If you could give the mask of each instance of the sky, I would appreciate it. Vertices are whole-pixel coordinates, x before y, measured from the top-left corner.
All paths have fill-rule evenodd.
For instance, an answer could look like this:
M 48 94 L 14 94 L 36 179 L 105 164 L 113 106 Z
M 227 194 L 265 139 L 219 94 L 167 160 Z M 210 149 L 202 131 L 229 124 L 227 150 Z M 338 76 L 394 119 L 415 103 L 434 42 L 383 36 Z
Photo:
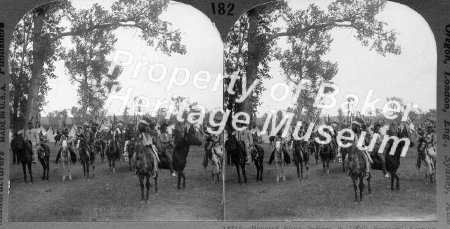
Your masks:
M 359 98 L 357 110 L 361 110 L 369 90 L 373 90 L 372 101 L 376 98 L 382 99 L 375 107 L 381 109 L 385 102 L 387 97 L 401 97 L 405 103 L 411 102 L 419 105 L 419 109 L 427 111 L 431 108 L 436 108 L 436 44 L 432 33 L 426 21 L 417 13 L 408 7 L 397 3 L 388 2 L 382 12 L 378 15 L 378 19 L 386 22 L 389 29 L 394 29 L 397 33 L 397 41 L 403 52 L 399 55 L 388 54 L 384 57 L 362 46 L 353 36 L 354 32 L 347 29 L 335 29 L 331 31 L 333 39 L 330 50 L 325 59 L 338 63 L 338 72 L 333 81 L 339 88 L 339 93 L 336 97 L 338 105 L 344 102 L 346 94 L 356 94 Z M 261 99 L 262 103 L 258 110 L 259 116 L 272 109 L 283 110 L 291 106 L 292 94 L 283 102 L 275 101 L 270 97 L 270 89 L 276 83 L 284 83 L 284 77 L 283 72 L 278 62 L 272 62 L 270 73 L 274 78 L 262 82 L 267 90 L 263 94 Z M 304 7 L 313 2 L 322 7 L 331 1 L 319 0 L 312 1 L 288 1 L 290 6 L 297 9 Z M 323 114 L 337 115 L 338 106 L 330 109 L 324 110 Z M 281 97 L 284 91 L 280 88 L 275 91 L 275 95 Z M 284 48 L 285 44 L 281 39 L 277 46 Z
M 186 45 L 187 54 L 183 55 L 178 54 L 166 55 L 147 45 L 138 35 L 141 32 L 137 29 L 121 29 L 116 32 L 118 40 L 114 49 L 132 53 L 134 57 L 131 65 L 123 67 L 123 71 L 118 80 L 122 90 L 116 93 L 121 96 L 126 94 L 127 89 L 133 89 L 127 106 L 132 107 L 133 99 L 142 96 L 148 98 L 151 104 L 148 110 L 150 114 L 157 99 L 169 99 L 176 94 L 189 98 L 190 102 L 197 102 L 210 110 L 222 106 L 223 100 L 222 94 L 223 86 L 221 82 L 213 92 L 215 82 L 218 74 L 222 74 L 223 58 L 223 45 L 217 30 L 209 19 L 202 13 L 191 6 L 172 1 L 167 9 L 160 17 L 172 24 L 172 28 L 181 30 L 182 43 Z M 44 113 L 56 110 L 69 109 L 77 104 L 77 95 L 76 91 L 77 85 L 70 84 L 70 77 L 65 69 L 63 61 L 58 61 L 56 70 L 58 78 L 54 80 L 49 80 L 50 90 L 47 97 L 48 104 L 44 108 Z M 136 79 L 131 79 L 138 61 L 149 62 L 149 66 L 155 64 L 162 64 L 167 70 L 166 78 L 158 83 L 151 81 L 148 77 L 148 66 L 142 67 Z M 190 75 L 189 80 L 185 86 L 173 86 L 170 92 L 166 90 L 175 67 L 184 67 L 189 69 Z M 206 85 L 206 89 L 199 89 L 194 86 L 193 81 L 194 75 L 198 73 L 201 79 L 207 76 L 200 71 L 207 71 L 211 75 L 210 83 L 197 83 L 201 86 Z M 113 100 L 108 110 L 108 114 L 122 114 L 120 108 L 122 104 L 120 100 Z M 72 2 L 75 8 L 89 8 L 95 1 L 83 0 Z M 156 78 L 162 76 L 162 68 L 156 68 L 150 76 Z M 184 72 L 179 72 L 174 78 L 181 82 L 186 77 Z M 99 1 L 104 7 L 108 7 L 113 1 Z M 70 39 L 65 39 L 63 43 L 66 47 L 70 47 Z
M 360 110 L 369 90 L 373 90 L 372 100 L 377 97 L 383 100 L 375 106 L 380 109 L 384 104 L 385 98 L 395 96 L 403 98 L 405 102 L 411 102 L 419 105 L 420 109 L 425 111 L 436 106 L 436 45 L 433 35 L 426 22 L 420 15 L 408 7 L 396 3 L 388 2 L 383 12 L 378 15 L 379 19 L 388 23 L 388 27 L 396 31 L 402 51 L 400 55 L 388 55 L 384 57 L 364 47 L 354 38 L 351 30 L 336 29 L 331 32 L 333 39 L 330 52 L 326 55 L 326 59 L 337 62 L 339 71 L 333 81 L 339 86 L 340 92 L 336 97 L 338 105 L 345 101 L 344 95 L 350 93 L 359 95 L 358 109 Z M 129 105 L 136 96 L 144 96 L 149 98 L 152 107 L 157 99 L 169 99 L 175 94 L 190 98 L 191 103 L 195 101 L 209 109 L 217 108 L 222 106 L 222 84 L 213 92 L 213 86 L 218 74 L 222 74 L 223 58 L 223 46 L 218 31 L 206 16 L 191 6 L 172 1 L 167 9 L 160 17 L 172 23 L 173 29 L 180 29 L 182 36 L 182 43 L 186 45 L 187 53 L 183 55 L 174 54 L 170 57 L 147 46 L 138 36 L 139 31 L 135 29 L 127 29 L 116 31 L 118 39 L 115 49 L 131 52 L 134 56 L 134 62 L 125 68 L 119 79 L 122 90 L 117 94 L 124 95 L 127 89 L 132 88 L 132 93 Z M 47 97 L 48 104 L 44 108 L 44 114 L 54 110 L 69 109 L 76 104 L 77 97 L 76 90 L 77 85 L 69 84 L 69 76 L 64 67 L 63 61 L 58 61 L 56 73 L 59 77 L 49 81 L 50 90 Z M 259 116 L 271 109 L 285 109 L 290 106 L 291 94 L 284 102 L 275 101 L 270 98 L 270 88 L 276 83 L 284 83 L 284 75 L 277 61 L 270 63 L 272 79 L 263 81 L 266 90 L 261 97 L 262 105 L 258 108 Z M 132 79 L 132 74 L 138 60 L 162 64 L 167 68 L 166 78 L 160 83 L 152 82 L 148 77 L 148 66 L 142 68 L 138 75 L 137 79 Z M 166 91 L 171 74 L 175 67 L 187 67 L 190 72 L 190 79 L 184 87 L 174 86 L 170 92 Z M 211 76 L 211 83 L 207 83 L 207 88 L 202 90 L 193 87 L 193 75 L 201 71 L 208 71 Z M 321 6 L 326 6 L 330 1 L 321 0 L 307 1 L 294 1 L 288 1 L 292 8 L 302 8 L 313 2 Z M 78 8 L 87 8 L 97 1 L 82 0 L 74 1 L 73 5 Z M 110 113 L 120 114 L 120 101 L 114 101 L 108 111 Z M 323 112 L 328 114 L 336 116 L 338 106 Z M 161 75 L 161 71 L 155 70 L 152 76 L 156 78 Z M 106 7 L 114 1 L 98 1 Z M 179 72 L 177 80 L 183 80 L 184 74 Z M 70 42 L 67 38 L 63 43 L 70 48 Z M 280 39 L 279 46 L 284 47 L 285 43 Z M 280 95 L 282 91 L 278 89 L 275 94 Z

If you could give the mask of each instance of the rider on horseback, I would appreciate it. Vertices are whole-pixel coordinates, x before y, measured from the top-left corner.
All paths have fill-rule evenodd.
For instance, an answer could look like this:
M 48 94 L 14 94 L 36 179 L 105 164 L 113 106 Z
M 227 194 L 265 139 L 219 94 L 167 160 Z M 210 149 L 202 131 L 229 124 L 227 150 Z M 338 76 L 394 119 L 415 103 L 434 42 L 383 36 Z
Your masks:
M 373 131 L 373 135 L 376 134 L 380 135 L 380 137 L 375 139 L 377 140 L 376 141 L 373 149 L 371 152 L 371 157 L 379 159 L 381 164 L 383 173 L 386 178 L 389 178 L 389 175 L 386 169 L 385 159 L 384 155 L 379 155 L 378 151 L 382 143 L 382 140 L 381 140 L 383 137 L 380 131 L 381 125 L 378 121 L 374 124 Z
M 206 139 L 205 137 L 206 142 L 205 147 L 205 154 L 203 164 L 205 170 L 208 164 L 208 161 L 212 160 L 212 149 L 215 143 L 219 142 L 222 138 L 221 137 L 220 138 L 221 134 L 216 134 L 210 133 L 207 131 L 205 131 Z M 219 127 L 219 126 L 212 127 L 211 125 L 211 129 L 215 132 L 218 131 Z M 215 121 L 217 123 L 219 122 L 216 118 Z
M 39 132 L 37 128 L 34 128 L 32 122 L 29 122 L 28 124 L 28 128 L 25 132 L 24 139 L 27 141 L 31 142 L 33 154 L 32 161 L 32 163 L 37 163 L 37 152 L 39 151 L 40 147 L 40 141 Z
M 87 122 L 83 125 L 83 129 L 79 136 L 83 138 L 86 142 L 87 151 L 90 152 L 91 150 L 91 146 L 94 140 L 94 133 L 92 131 L 88 122 Z
M 236 134 L 236 138 L 239 142 L 240 141 L 244 142 L 247 159 L 246 163 L 249 164 L 251 163 L 251 152 L 254 146 L 252 134 L 251 133 L 247 126 L 247 123 L 242 123 L 243 127 L 245 127 L 245 129 L 240 131 L 237 131 Z
M 363 120 L 359 118 L 356 118 L 351 124 L 351 128 L 355 135 L 355 142 L 354 140 L 355 145 L 358 144 L 359 140 L 360 136 L 361 138 L 362 133 L 365 129 L 365 125 Z M 369 152 L 365 149 L 363 150 L 361 150 L 365 159 L 366 163 L 366 172 L 365 176 L 368 177 L 369 177 L 370 173 L 370 169 L 372 161 Z M 363 144 L 362 147 L 364 147 L 368 145 L 367 139 L 364 139 L 362 143 Z
M 140 137 L 143 143 L 144 147 L 151 147 L 152 149 L 153 150 L 149 152 L 152 152 L 151 156 L 155 159 L 154 162 L 154 173 L 153 177 L 157 176 L 158 163 L 160 162 L 156 148 L 153 142 L 153 136 L 155 131 L 150 129 L 150 125 L 152 124 L 151 120 L 145 117 L 143 117 L 140 121 L 138 125 L 138 129 Z M 134 163 L 135 162 L 136 152 L 134 152 L 133 159 Z
M 174 142 L 172 136 L 169 135 L 167 131 L 167 127 L 170 125 L 168 123 L 164 122 L 160 127 L 160 132 L 159 139 L 161 143 L 161 153 L 165 155 L 167 159 L 170 172 L 171 176 L 175 177 L 176 175 L 174 171 L 173 166 L 172 160 L 173 154 Z

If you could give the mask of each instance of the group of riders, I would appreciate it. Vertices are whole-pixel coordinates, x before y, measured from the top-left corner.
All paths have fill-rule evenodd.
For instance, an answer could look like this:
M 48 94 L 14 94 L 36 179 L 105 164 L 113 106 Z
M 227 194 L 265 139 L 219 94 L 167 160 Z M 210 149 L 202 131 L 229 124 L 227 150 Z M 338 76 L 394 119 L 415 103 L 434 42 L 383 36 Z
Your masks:
M 103 157 L 107 154 L 109 140 L 114 139 L 117 143 L 123 156 L 124 160 L 128 160 L 128 154 L 134 154 L 131 158 L 132 163 L 135 163 L 135 156 L 136 152 L 128 152 L 128 146 L 137 141 L 141 141 L 144 147 L 150 147 L 151 149 L 144 152 L 149 152 L 154 159 L 154 176 L 157 176 L 158 163 L 161 163 L 160 156 L 166 160 L 172 177 L 176 176 L 172 163 L 174 144 L 173 130 L 179 126 L 184 126 L 181 128 L 187 128 L 187 121 L 182 122 L 178 121 L 165 121 L 159 124 L 147 117 L 143 117 L 137 124 L 128 124 L 125 126 L 123 122 L 118 122 L 105 130 L 100 130 L 100 125 L 92 121 L 86 122 L 74 131 L 69 131 L 69 128 L 65 127 L 57 131 L 55 138 L 55 145 L 59 146 L 58 153 L 56 157 L 55 163 L 59 163 L 59 160 L 76 162 L 80 158 L 79 151 L 79 140 L 85 142 L 87 152 L 93 151 L 99 154 Z M 222 145 L 223 139 L 220 134 L 212 134 L 206 131 L 206 125 L 199 129 L 205 134 L 205 152 L 203 165 L 206 167 L 208 163 L 213 158 L 213 154 L 221 158 L 224 154 L 220 151 L 214 151 L 214 145 Z M 24 140 L 31 142 L 33 155 L 32 162 L 36 163 L 38 159 L 38 153 L 44 140 L 39 128 L 34 128 L 33 123 L 29 122 L 27 130 L 16 133 L 24 136 Z M 67 152 L 66 157 L 62 153 L 64 148 Z M 217 127 L 210 128 L 217 131 Z
M 121 122 L 111 127 L 107 132 L 99 130 L 99 125 L 93 122 L 87 122 L 74 134 L 69 132 L 68 128 L 63 128 L 54 139 L 62 147 L 62 142 L 67 141 L 68 149 L 72 157 L 77 157 L 74 148 L 78 147 L 76 141 L 80 139 L 85 140 L 88 151 L 99 150 L 103 156 L 106 151 L 106 140 L 113 138 L 118 141 L 124 155 L 126 159 L 129 153 L 136 154 L 127 150 L 127 145 L 134 141 L 141 141 L 145 147 L 151 147 L 149 151 L 154 159 L 154 173 L 156 177 L 158 165 L 161 155 L 167 160 L 171 176 L 176 176 L 172 161 L 174 145 L 173 131 L 177 125 L 186 125 L 186 122 L 171 121 L 161 123 L 158 128 L 156 122 L 144 116 L 137 125 L 129 124 L 125 127 Z M 391 135 L 390 131 L 381 131 L 385 123 L 376 122 L 369 126 L 360 118 L 356 118 L 349 125 L 335 122 L 328 123 L 334 130 L 324 129 L 331 137 L 330 147 L 340 161 L 340 147 L 337 143 L 337 134 L 340 129 L 349 128 L 354 132 L 354 142 L 362 142 L 363 151 L 361 150 L 366 161 L 366 175 L 370 174 L 370 166 L 374 157 L 380 160 L 385 177 L 389 177 L 383 156 L 378 153 L 384 134 Z M 407 137 L 411 131 L 418 137 L 418 153 L 417 167 L 422 162 L 426 155 L 436 158 L 436 136 L 434 124 L 430 121 L 420 124 L 416 131 L 410 128 L 410 123 L 403 121 L 398 124 L 390 122 L 389 126 L 396 125 Z M 249 129 L 247 124 L 243 124 L 241 130 L 229 132 L 236 140 L 245 143 L 246 164 L 251 164 L 252 155 L 255 151 L 255 145 L 261 138 L 254 123 Z M 270 137 L 271 152 L 276 164 L 285 164 L 284 152 L 292 151 L 294 139 L 291 132 L 284 138 L 281 130 L 274 136 Z M 222 147 L 224 138 L 222 134 L 211 134 L 205 125 L 201 127 L 205 136 L 205 153 L 203 163 L 204 168 L 215 156 L 222 160 L 223 152 L 214 150 L 215 146 Z M 31 142 L 33 154 L 33 163 L 37 163 L 37 154 L 42 141 L 37 128 L 33 128 L 33 124 L 29 123 L 26 132 L 17 132 L 24 135 L 24 139 Z M 322 138 L 315 130 L 308 140 L 304 141 L 306 145 L 315 143 L 315 136 Z M 379 135 L 372 150 L 367 149 L 375 133 Z M 307 130 L 302 127 L 299 132 L 300 138 Z M 56 158 L 56 164 L 60 158 L 61 148 Z M 314 151 L 321 151 L 321 146 L 317 146 Z M 284 174 L 282 177 L 277 177 L 277 181 L 281 179 L 285 180 Z M 209 127 L 216 132 L 218 127 Z M 131 160 L 134 164 L 135 154 Z M 358 140 L 364 136 L 364 140 Z
M 323 145 L 328 143 L 334 155 L 333 157 L 346 162 L 347 158 L 341 158 L 341 148 L 337 141 L 337 135 L 339 131 L 346 128 L 350 128 L 354 134 L 352 140 L 343 140 L 342 145 L 351 141 L 355 143 L 362 142 L 361 146 L 363 150 L 360 151 L 365 159 L 366 165 L 366 178 L 370 173 L 370 169 L 374 159 L 380 160 L 384 177 L 389 177 L 386 167 L 385 156 L 388 153 L 385 149 L 381 154 L 378 152 L 385 135 L 391 136 L 396 135 L 390 127 L 399 128 L 399 133 L 409 137 L 411 132 L 417 136 L 418 142 L 418 162 L 417 166 L 420 167 L 421 161 L 425 160 L 426 155 L 436 158 L 436 153 L 435 149 L 436 143 L 436 138 L 435 127 L 432 121 L 428 120 L 420 125 L 416 132 L 409 121 L 392 122 L 387 125 L 383 122 L 367 123 L 362 118 L 356 118 L 349 124 L 333 122 L 326 124 L 333 128 L 333 132 L 326 128 L 322 130 L 331 136 L 331 141 L 322 145 L 316 142 L 316 137 L 322 140 L 323 136 L 319 134 L 317 130 L 313 132 L 308 140 L 302 141 L 307 146 L 301 148 L 308 151 L 312 154 L 318 155 L 320 150 L 324 149 Z M 277 166 L 281 166 L 286 163 L 287 152 L 292 152 L 295 141 L 291 130 L 284 138 L 282 129 L 274 136 L 269 137 L 270 141 L 271 161 L 274 160 Z M 240 131 L 234 131 L 229 134 L 236 136 L 236 140 L 244 143 L 247 161 L 247 165 L 251 163 L 253 153 L 258 152 L 254 149 L 258 139 L 260 142 L 262 137 L 258 136 L 256 125 L 254 123 L 250 129 L 244 124 L 245 129 Z M 307 132 L 306 128 L 302 126 L 299 132 L 299 137 L 301 137 Z M 375 138 L 375 143 L 372 149 L 368 148 L 375 134 L 379 136 Z M 277 178 L 277 182 L 281 179 L 286 180 L 283 172 L 281 172 L 281 176 Z M 384 149 L 389 148 L 389 141 Z M 307 147 L 310 145 L 315 145 L 315 147 Z M 361 136 L 365 138 L 360 141 Z M 386 125 L 387 129 L 382 130 Z

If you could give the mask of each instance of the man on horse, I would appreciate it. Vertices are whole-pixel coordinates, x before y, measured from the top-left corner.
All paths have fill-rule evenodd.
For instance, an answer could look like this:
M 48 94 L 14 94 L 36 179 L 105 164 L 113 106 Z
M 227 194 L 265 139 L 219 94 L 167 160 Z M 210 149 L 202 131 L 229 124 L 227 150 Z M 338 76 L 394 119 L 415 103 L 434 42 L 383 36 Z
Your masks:
M 355 135 L 355 142 L 354 140 L 355 145 L 358 144 L 360 137 L 361 139 L 362 131 L 365 130 L 365 124 L 363 120 L 359 118 L 356 118 L 351 124 L 351 128 Z M 362 152 L 366 162 L 366 172 L 365 176 L 368 177 L 370 174 L 370 169 L 372 161 L 369 152 L 365 149 L 360 151 L 361 152 Z M 364 147 L 368 145 L 368 138 L 367 140 L 368 135 L 366 135 L 366 137 L 362 142 L 362 147 Z
M 173 168 L 173 164 L 172 160 L 173 154 L 174 142 L 172 136 L 167 132 L 167 128 L 169 124 L 165 122 L 160 126 L 160 132 L 159 139 L 161 143 L 161 154 L 165 155 L 167 159 L 170 172 L 171 176 L 175 177 L 176 175 Z
M 34 128 L 32 122 L 29 122 L 28 124 L 28 128 L 25 132 L 24 140 L 31 142 L 33 155 L 32 162 L 33 163 L 37 163 L 37 157 L 38 159 L 37 153 L 40 148 L 40 141 L 39 132 L 37 128 Z
M 248 128 L 246 123 L 242 123 L 242 124 L 245 129 L 240 131 L 236 131 L 236 139 L 239 141 L 244 142 L 245 146 L 246 155 L 247 159 L 246 163 L 249 164 L 251 163 L 251 153 L 254 146 L 253 144 L 254 144 L 252 135 L 249 129 Z
M 88 122 L 87 122 L 83 125 L 83 129 L 81 133 L 80 132 L 80 137 L 82 137 L 86 142 L 87 150 L 90 151 L 91 151 L 91 145 L 93 144 L 94 138 L 94 133 L 92 131 Z
M 377 134 L 381 137 L 377 138 L 373 149 L 370 153 L 372 158 L 378 158 L 380 161 L 384 175 L 387 178 L 389 178 L 389 174 L 386 169 L 385 159 L 384 154 L 382 155 L 381 156 L 378 152 L 380 147 L 382 143 L 382 138 L 384 137 L 381 133 L 380 131 L 381 125 L 378 121 L 374 124 L 373 131 L 373 135 Z
M 203 164 L 205 170 L 208 164 L 208 161 L 212 160 L 212 156 L 213 151 L 212 149 L 215 143 L 220 142 L 222 138 L 221 135 L 222 134 L 212 134 L 205 130 L 206 137 L 205 152 Z M 220 126 L 214 126 L 216 127 L 211 127 L 211 128 L 214 132 L 218 131 L 219 127 Z M 218 121 L 219 120 L 215 119 L 215 122 L 218 123 Z
M 158 164 L 160 161 L 156 147 L 153 142 L 153 138 L 156 136 L 155 133 L 156 131 L 152 130 L 150 126 L 153 126 L 154 129 L 154 123 L 150 122 L 152 121 L 145 117 L 144 117 L 139 121 L 138 128 L 140 140 L 143 142 L 144 147 L 151 147 L 152 150 L 149 152 L 152 152 L 151 156 L 155 159 L 154 162 L 154 170 L 153 177 L 156 177 L 157 175 Z M 136 151 L 133 156 L 133 160 L 135 163 Z

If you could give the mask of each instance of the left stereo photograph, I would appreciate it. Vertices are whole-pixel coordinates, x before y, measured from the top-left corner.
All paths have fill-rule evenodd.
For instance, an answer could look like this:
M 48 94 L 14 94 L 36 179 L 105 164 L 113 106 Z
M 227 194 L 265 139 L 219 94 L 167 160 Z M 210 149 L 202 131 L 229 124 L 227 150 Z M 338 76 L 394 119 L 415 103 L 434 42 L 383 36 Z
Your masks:
M 9 46 L 10 146 L 9 178 L 10 182 L 8 222 L 151 221 L 219 221 L 223 219 L 223 174 L 222 170 L 223 140 L 215 125 L 221 122 L 223 107 L 223 43 L 215 26 L 205 15 L 192 6 L 168 0 L 139 0 L 75 1 L 63 0 L 40 5 L 25 14 L 16 26 Z

